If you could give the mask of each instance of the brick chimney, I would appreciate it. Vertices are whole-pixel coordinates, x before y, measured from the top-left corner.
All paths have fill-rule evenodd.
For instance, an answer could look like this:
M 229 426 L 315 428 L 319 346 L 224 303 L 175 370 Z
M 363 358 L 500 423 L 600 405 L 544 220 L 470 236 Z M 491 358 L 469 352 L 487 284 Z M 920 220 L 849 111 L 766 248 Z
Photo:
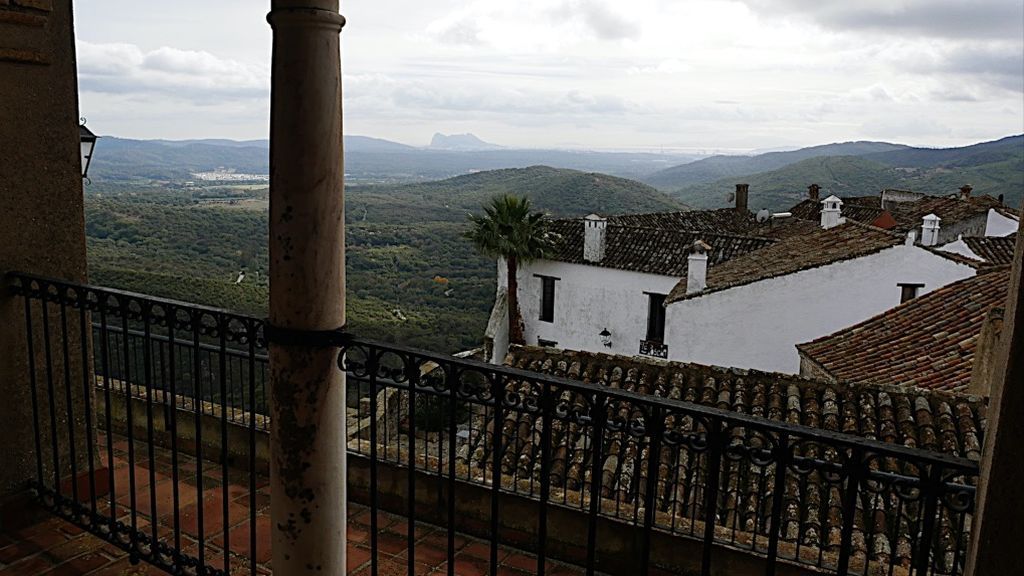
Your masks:
M 605 255 L 607 219 L 595 214 L 590 214 L 584 218 L 584 243 L 583 256 L 585 261 L 592 262 L 601 262 Z
M 841 216 L 841 208 L 843 204 L 841 199 L 834 195 L 831 195 L 820 203 L 824 204 L 821 210 L 821 227 L 824 229 L 829 229 L 837 226 L 843 223 Z
M 921 244 L 925 246 L 935 246 L 939 242 L 940 220 L 942 219 L 933 213 L 931 213 L 923 217 L 922 229 Z
M 749 184 L 743 183 L 745 184 L 736 184 L 735 201 L 735 209 L 738 211 L 748 211 L 748 202 Z
M 820 186 L 815 183 L 808 186 L 808 195 L 809 199 L 817 201 L 819 200 Z
M 710 246 L 701 240 L 696 240 L 691 247 L 690 253 L 688 257 L 687 282 L 686 294 L 691 294 L 703 291 L 706 287 L 706 283 L 708 254 L 711 250 Z
M 965 184 L 959 189 L 960 193 L 959 197 L 962 200 L 969 200 L 971 196 L 971 193 L 973 189 L 969 184 Z

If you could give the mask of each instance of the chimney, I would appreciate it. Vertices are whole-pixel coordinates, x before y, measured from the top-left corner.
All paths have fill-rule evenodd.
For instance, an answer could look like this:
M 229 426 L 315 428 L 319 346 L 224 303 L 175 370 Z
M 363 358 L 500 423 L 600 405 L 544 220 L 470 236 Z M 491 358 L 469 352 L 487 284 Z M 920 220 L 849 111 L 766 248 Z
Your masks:
M 931 213 L 923 217 L 922 229 L 921 244 L 925 246 L 935 246 L 939 242 L 940 219 L 937 215 Z
M 830 195 L 829 197 L 822 201 L 823 206 L 821 212 L 821 228 L 828 229 L 838 226 L 845 221 L 841 218 L 841 208 L 843 203 L 841 199 L 834 195 Z
M 584 218 L 584 243 L 583 256 L 585 261 L 590 262 L 601 262 L 605 256 L 606 232 L 607 220 L 596 214 L 590 214 Z
M 959 197 L 962 200 L 969 200 L 971 196 L 971 193 L 973 189 L 969 184 L 965 184 L 959 189 L 960 193 Z
M 816 184 L 811 184 L 808 188 L 808 195 L 809 199 L 817 201 L 819 200 L 820 186 Z
M 736 184 L 735 201 L 735 209 L 738 211 L 748 211 L 748 202 L 749 184 L 743 184 Z
M 701 240 L 696 240 L 691 247 L 691 251 L 688 257 L 687 284 L 686 295 L 702 292 L 706 287 L 708 253 L 712 248 Z

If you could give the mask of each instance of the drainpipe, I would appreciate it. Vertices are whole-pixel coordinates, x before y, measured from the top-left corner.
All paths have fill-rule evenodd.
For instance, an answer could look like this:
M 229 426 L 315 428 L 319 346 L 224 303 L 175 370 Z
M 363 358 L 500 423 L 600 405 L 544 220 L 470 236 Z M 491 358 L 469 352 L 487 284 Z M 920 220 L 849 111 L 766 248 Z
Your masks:
M 270 467 L 272 564 L 277 576 L 345 574 L 346 537 L 345 378 L 337 363 L 338 350 L 326 336 L 345 325 L 344 221 L 340 32 L 344 23 L 337 0 L 273 0 L 267 18 L 273 30 L 272 81 L 270 129 L 270 207 L 269 211 L 270 307 L 268 334 L 270 367 L 271 463 Z

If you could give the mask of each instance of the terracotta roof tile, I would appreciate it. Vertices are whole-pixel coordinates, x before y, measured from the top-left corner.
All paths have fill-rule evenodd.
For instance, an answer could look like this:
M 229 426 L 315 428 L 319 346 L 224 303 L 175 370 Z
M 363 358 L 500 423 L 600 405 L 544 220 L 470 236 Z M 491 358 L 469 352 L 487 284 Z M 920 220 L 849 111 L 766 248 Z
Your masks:
M 1009 272 L 1004 268 L 959 281 L 904 303 L 886 312 L 830 335 L 796 346 L 802 356 L 811 360 L 838 380 L 901 385 L 940 390 L 964 390 L 970 381 L 977 341 L 988 310 L 1002 306 L 1006 296 Z
M 584 352 L 514 347 L 505 362 L 514 367 L 641 393 L 691 402 L 749 415 L 814 427 L 979 460 L 986 408 L 982 398 L 926 390 L 864 384 L 833 384 L 786 375 Z M 602 495 L 614 504 L 614 511 L 630 517 L 642 502 L 648 470 L 657 470 L 657 523 L 664 528 L 690 525 L 704 505 L 703 482 L 706 463 L 701 454 L 681 446 L 662 446 L 657 465 L 651 466 L 649 446 L 624 430 L 608 432 L 600 460 Z M 594 457 L 584 426 L 559 420 L 552 421 L 549 476 L 541 479 L 538 459 L 543 422 L 539 412 L 507 412 L 498 427 L 489 415 L 473 427 L 485 431 L 465 453 L 478 466 L 487 467 L 493 430 L 502 430 L 503 471 L 534 488 L 534 482 L 550 482 L 552 488 L 571 494 L 586 494 Z M 840 530 L 840 491 L 821 474 L 787 474 L 783 499 L 783 542 L 814 548 L 833 546 Z M 865 492 L 866 498 L 858 498 L 853 545 L 858 554 L 869 554 L 874 561 L 906 566 L 918 525 L 908 517 L 900 521 L 904 503 L 885 492 Z M 764 534 L 771 528 L 761 507 L 771 501 L 771 485 L 763 482 L 773 467 L 760 465 L 740 456 L 724 466 L 720 484 L 723 495 L 719 505 L 719 524 L 742 532 Z M 949 557 L 964 543 L 953 533 L 952 517 L 942 514 L 939 529 Z M 693 417 L 673 417 L 664 423 L 671 431 L 685 434 L 698 430 L 701 424 Z M 538 394 L 537 386 L 513 381 L 506 386 L 524 406 L 530 404 L 524 397 Z M 810 441 L 801 445 L 802 456 L 825 457 L 829 449 Z M 881 458 L 877 464 L 888 472 L 915 474 L 905 465 Z M 625 417 L 635 416 L 636 406 L 614 404 L 610 411 Z M 559 397 L 569 408 L 583 401 L 570 394 Z M 737 429 L 746 443 L 756 442 L 756 432 Z
M 872 224 L 882 216 L 886 211 L 879 206 L 880 201 L 877 196 L 865 199 L 859 198 L 842 198 L 843 204 L 840 214 L 845 218 L 867 224 Z M 795 218 L 816 222 L 820 222 L 821 200 L 806 199 L 789 209 Z
M 928 196 L 914 202 L 891 202 L 888 210 L 897 221 L 896 231 L 905 233 L 911 230 L 920 230 L 922 223 L 922 219 L 929 214 L 934 214 L 940 217 L 942 226 L 948 226 L 953 223 L 976 217 L 984 217 L 989 208 L 977 199 L 966 201 L 953 197 L 936 197 Z
M 718 234 L 751 235 L 760 226 L 754 215 L 746 210 L 737 210 L 733 208 L 710 210 L 698 210 L 621 215 L 608 217 L 609 224 L 645 228 L 699 232 L 709 232 Z
M 1006 265 L 1012 263 L 1016 241 L 1016 233 L 1005 237 L 963 237 L 962 239 L 973 252 L 984 260 L 986 263 L 994 265 Z
M 669 303 L 800 271 L 818 267 L 878 252 L 902 243 L 904 238 L 886 231 L 852 221 L 829 229 L 819 229 L 805 234 L 788 237 L 755 252 L 739 256 L 708 270 L 706 290 L 687 296 L 685 282 L 679 282 L 669 295 Z
M 560 237 L 548 258 L 560 261 L 678 277 L 685 276 L 688 265 L 689 249 L 696 240 L 702 240 L 711 246 L 709 257 L 709 267 L 771 244 L 773 240 L 763 238 L 671 229 L 663 229 L 616 225 L 614 219 L 607 224 L 605 256 L 601 262 L 586 262 L 583 257 L 584 227 L 580 220 L 565 219 L 550 222 L 551 230 Z

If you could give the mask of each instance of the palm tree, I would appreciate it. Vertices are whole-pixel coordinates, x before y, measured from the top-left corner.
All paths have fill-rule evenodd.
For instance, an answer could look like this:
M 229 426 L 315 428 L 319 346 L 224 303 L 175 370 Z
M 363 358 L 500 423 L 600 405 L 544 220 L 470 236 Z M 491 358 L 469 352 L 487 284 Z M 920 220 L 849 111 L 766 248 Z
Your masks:
M 494 258 L 504 258 L 507 266 L 508 287 L 507 292 L 509 331 L 509 342 L 513 344 L 524 344 L 524 326 L 518 303 L 518 291 L 517 270 L 520 263 L 527 263 L 545 256 L 551 249 L 552 239 L 548 233 L 544 213 L 533 211 L 528 198 L 505 194 L 494 198 L 484 206 L 484 215 L 468 215 L 472 226 L 465 235 L 483 255 Z

